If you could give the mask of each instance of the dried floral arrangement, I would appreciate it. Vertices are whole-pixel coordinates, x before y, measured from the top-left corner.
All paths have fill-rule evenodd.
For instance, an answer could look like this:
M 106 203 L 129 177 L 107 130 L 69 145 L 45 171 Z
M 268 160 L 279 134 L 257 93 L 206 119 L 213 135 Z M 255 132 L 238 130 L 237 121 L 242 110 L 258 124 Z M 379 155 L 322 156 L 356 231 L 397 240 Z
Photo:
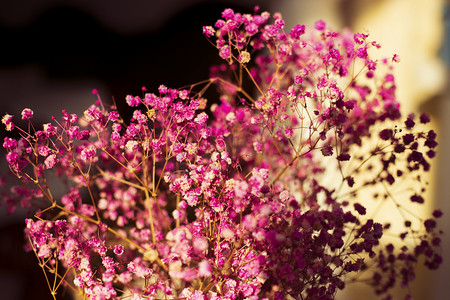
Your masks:
M 7 130 L 19 132 L 21 139 L 6 137 L 3 142 L 9 167 L 21 182 L 3 193 L 5 207 L 12 213 L 17 206 L 28 207 L 34 216 L 25 220 L 29 251 L 34 251 L 53 297 L 64 287 L 85 299 L 331 299 L 350 281 L 360 280 L 374 287 L 375 292 L 386 300 L 396 283 L 406 288 L 415 277 L 415 267 L 419 260 L 433 270 L 443 261 L 439 253 L 440 234 L 435 221 L 442 214 L 438 209 L 426 220 L 413 216 L 392 194 L 392 188 L 399 181 L 413 180 L 408 201 L 422 205 L 425 186 L 420 176 L 430 168 L 429 160 L 435 156 L 436 136 L 434 130 L 424 131 L 417 126 L 430 121 L 427 115 L 402 117 L 395 96 L 396 85 L 391 67 L 399 58 L 373 59 L 371 53 L 381 46 L 366 34 L 331 31 L 322 20 L 309 29 L 299 25 L 286 32 L 282 15 L 256 11 L 252 14 L 239 14 L 228 8 L 213 26 L 204 26 L 203 32 L 224 61 L 223 65 L 213 66 L 208 80 L 178 90 L 161 85 L 154 94 L 142 87 L 142 95 L 128 95 L 125 101 L 134 111 L 130 120 L 122 118 L 115 106 L 104 104 L 95 89 L 97 101 L 80 116 L 63 111 L 62 117 L 42 125 L 33 124 L 33 110 L 24 108 L 21 118 L 29 125 L 21 129 L 8 113 L 1 119 Z M 390 226 L 379 221 L 369 202 L 393 202 L 404 220 L 404 229 L 394 242 L 382 241 Z M 217 88 L 221 97 L 210 106 L 203 95 L 208 88 Z M 59 178 L 57 187 L 66 189 L 62 197 L 54 198 L 55 181 L 50 178 Z

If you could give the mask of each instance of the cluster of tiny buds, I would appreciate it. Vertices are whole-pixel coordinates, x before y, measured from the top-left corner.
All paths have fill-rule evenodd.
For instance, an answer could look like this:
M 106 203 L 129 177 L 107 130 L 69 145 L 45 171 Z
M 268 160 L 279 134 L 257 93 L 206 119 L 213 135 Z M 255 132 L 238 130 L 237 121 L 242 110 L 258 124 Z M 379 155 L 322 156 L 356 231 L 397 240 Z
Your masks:
M 203 32 L 225 62 L 211 68 L 210 79 L 181 90 L 161 85 L 154 94 L 143 87 L 141 95 L 129 95 L 124 99 L 131 111 L 129 120 L 123 119 L 117 108 L 103 103 L 97 90 L 92 91 L 97 101 L 80 116 L 63 111 L 61 119 L 55 118 L 39 127 L 33 123 L 33 111 L 27 108 L 22 111 L 20 120 L 28 125 L 23 130 L 9 113 L 1 118 L 6 130 L 16 132 L 16 137 L 5 137 L 3 145 L 10 170 L 20 180 L 3 197 L 8 212 L 12 213 L 18 205 L 28 208 L 34 216 L 26 219 L 27 248 L 35 253 L 53 295 L 65 287 L 88 299 L 250 299 L 332 299 L 351 282 L 360 280 L 374 287 L 376 293 L 389 300 L 390 289 L 397 284 L 405 288 L 414 280 L 416 263 L 423 260 L 426 267 L 434 269 L 440 265 L 440 233 L 436 221 L 443 213 L 437 209 L 428 219 L 408 217 L 408 210 L 392 195 L 398 181 L 415 180 L 407 200 L 414 205 L 423 205 L 425 187 L 420 174 L 429 171 L 437 146 L 435 131 L 420 127 L 430 121 L 427 115 L 402 117 L 395 95 L 396 85 L 391 66 L 400 58 L 373 59 L 368 49 L 381 47 L 366 34 L 331 31 L 323 21 L 317 21 L 311 30 L 300 24 L 287 32 L 281 13 L 271 15 L 256 8 L 254 14 L 241 14 L 227 8 L 214 26 L 203 26 Z M 366 203 L 379 200 L 393 203 L 404 218 L 405 231 L 398 233 L 397 243 L 382 240 L 390 225 L 381 223 Z M 202 94 L 211 86 L 217 87 L 220 97 L 210 106 Z M 57 183 L 64 192 L 61 196 L 54 192 L 55 178 L 61 179 Z M 326 178 L 331 168 L 337 178 L 330 184 Z M 371 198 L 366 195 L 375 188 L 378 192 Z M 250 91 L 245 89 L 243 82 L 251 83 Z

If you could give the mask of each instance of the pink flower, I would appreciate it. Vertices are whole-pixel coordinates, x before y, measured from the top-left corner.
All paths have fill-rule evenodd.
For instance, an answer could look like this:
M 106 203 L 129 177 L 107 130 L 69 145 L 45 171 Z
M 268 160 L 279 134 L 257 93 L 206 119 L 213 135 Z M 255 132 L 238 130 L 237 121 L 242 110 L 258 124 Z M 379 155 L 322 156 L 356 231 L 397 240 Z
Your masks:
M 285 25 L 285 24 L 284 20 L 280 18 L 281 19 L 276 19 L 275 22 L 275 26 L 279 29 L 283 29 Z
M 203 26 L 203 33 L 208 37 L 210 37 L 214 35 L 215 31 L 213 27 L 211 26 Z
M 208 119 L 208 115 L 205 113 L 203 112 L 198 115 L 197 116 L 194 120 L 194 122 L 198 124 L 199 126 L 203 127 Z
M 44 164 L 45 165 L 46 169 L 51 169 L 58 161 L 58 160 L 55 154 L 52 154 L 50 155 L 45 159 Z
M 365 39 L 369 36 L 368 35 L 360 33 L 356 33 L 355 35 L 354 33 L 354 41 L 358 44 L 360 45 L 364 43 Z
M 193 246 L 195 250 L 201 253 L 202 252 L 206 251 L 208 248 L 208 242 L 206 238 L 201 236 L 198 236 L 193 238 Z
M 118 112 L 116 111 L 113 111 L 109 112 L 108 116 L 109 120 L 110 120 L 114 122 L 118 120 L 119 116 Z
M 69 128 L 67 132 L 67 136 L 68 135 L 70 139 L 75 139 L 77 136 L 79 128 L 78 126 L 73 126 L 69 127 Z
M 394 62 L 398 62 L 396 63 L 400 62 L 400 58 L 399 55 L 395 54 L 394 54 L 392 58 L 393 63 Z
M 96 149 L 94 145 L 92 145 L 92 144 L 88 146 L 82 149 L 84 150 L 81 151 L 81 156 L 80 154 L 81 159 L 85 161 L 90 160 L 94 158 L 96 153 Z
M 229 59 L 231 55 L 231 51 L 229 46 L 227 45 L 226 45 L 222 47 L 221 46 L 219 54 L 222 59 Z
M 294 39 L 299 39 L 301 35 L 303 35 L 305 32 L 305 27 L 306 26 L 297 24 L 292 30 L 291 29 L 290 36 Z
M 47 137 L 51 137 L 55 135 L 56 133 L 56 128 L 50 123 L 45 123 L 47 124 L 43 124 L 43 129 Z
M 169 92 L 168 88 L 164 85 L 160 85 L 158 88 L 159 93 L 162 94 L 167 94 Z
M 212 275 L 212 270 L 211 266 L 207 260 L 204 260 L 199 263 L 199 276 L 206 277 L 211 277 Z
M 317 29 L 319 31 L 324 31 L 326 27 L 326 23 L 324 21 L 320 20 L 319 20 L 317 21 L 316 21 L 314 25 L 315 29 Z
M 144 114 L 139 110 L 135 110 L 133 113 L 133 118 L 137 121 L 138 121 L 139 124 L 143 124 L 147 122 L 148 120 L 147 116 Z
M 262 151 L 262 147 L 263 145 L 259 142 L 255 141 L 253 144 L 253 146 L 254 150 L 258 153 L 261 153 Z
M 13 150 L 18 146 L 18 142 L 12 138 L 6 137 L 5 136 L 3 146 L 8 152 Z
M 247 33 L 250 35 L 255 35 L 258 31 L 258 26 L 254 23 L 253 22 L 248 24 L 247 24 L 245 28 Z
M 6 126 L 6 130 L 8 131 L 12 131 L 10 130 L 14 129 L 14 123 L 12 123 L 12 117 L 14 116 L 7 114 L 5 114 L 2 118 L 2 123 Z
M 234 186 L 234 190 L 236 197 L 241 198 L 242 198 L 247 194 L 248 186 L 247 182 L 243 181 L 237 181 Z
M 364 48 L 361 48 L 357 49 L 356 53 L 357 57 L 361 58 L 362 59 L 366 59 L 368 55 L 367 53 L 367 49 L 363 47 Z
M 232 9 L 229 8 L 225 9 L 222 13 L 222 17 L 226 19 L 232 19 L 234 15 L 234 11 Z
M 130 95 L 127 95 L 125 101 L 126 99 L 126 103 L 131 107 L 135 107 L 139 105 L 141 100 L 139 97 L 135 97 Z
M 223 27 L 225 25 L 225 21 L 220 19 L 216 21 L 215 26 L 215 27 L 219 29 Z
M 21 114 L 22 118 L 22 120 L 26 120 L 27 118 L 27 120 L 32 119 L 33 115 L 33 111 L 30 109 L 27 108 L 23 109 L 23 110 Z

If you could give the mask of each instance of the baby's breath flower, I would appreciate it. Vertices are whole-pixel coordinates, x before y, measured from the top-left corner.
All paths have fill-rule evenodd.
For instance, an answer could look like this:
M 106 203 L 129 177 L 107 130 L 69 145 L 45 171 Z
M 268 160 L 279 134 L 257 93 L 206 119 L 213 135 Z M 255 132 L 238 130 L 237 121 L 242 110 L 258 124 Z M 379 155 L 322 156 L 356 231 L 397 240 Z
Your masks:
M 238 57 L 238 61 L 243 64 L 245 64 L 249 62 L 250 60 L 250 53 L 246 51 L 241 51 L 241 52 Z
M 81 156 L 80 154 L 81 159 L 85 161 L 90 160 L 94 158 L 96 154 L 96 149 L 94 145 L 90 145 L 88 146 L 83 148 L 82 152 L 81 150 Z
M 211 26 L 203 26 L 203 33 L 208 37 L 210 37 L 214 35 L 215 31 L 213 27 Z
M 14 123 L 12 121 L 12 117 L 14 116 L 7 114 L 5 114 L 2 118 L 2 123 L 6 126 L 6 130 L 8 131 L 12 131 L 10 130 L 14 129 Z
M 191 299 L 334 299 L 338 290 L 346 288 L 346 283 L 361 280 L 373 286 L 377 295 L 389 299 L 389 291 L 396 281 L 403 287 L 410 287 L 418 262 L 434 270 L 442 263 L 440 248 L 442 242 L 437 220 L 443 213 L 437 209 L 428 217 L 400 214 L 406 218 L 394 226 L 381 224 L 369 201 L 382 197 L 388 203 L 398 184 L 413 183 L 402 188 L 408 200 L 418 207 L 426 202 L 423 174 L 430 170 L 430 160 L 436 156 L 437 138 L 434 130 L 420 131 L 420 125 L 430 122 L 429 116 L 411 114 L 402 119 L 396 96 L 396 84 L 391 64 L 399 58 L 374 60 L 371 53 L 381 46 L 367 35 L 335 32 L 318 20 L 305 36 L 305 25 L 297 25 L 288 33 L 281 13 L 261 12 L 256 7 L 252 14 L 241 14 L 227 8 L 214 26 L 204 26 L 202 30 L 226 64 L 211 67 L 211 78 L 179 91 L 161 84 L 153 94 L 142 87 L 142 96 L 127 95 L 123 100 L 132 108 L 132 116 L 120 118 L 116 106 L 103 103 L 95 89 L 96 103 L 85 110 L 82 118 L 63 110 L 61 118 L 52 117 L 52 122 L 36 128 L 30 121 L 34 112 L 25 108 L 21 115 L 27 128 L 16 128 L 9 114 L 1 119 L 7 131 L 16 130 L 15 137 L 5 137 L 3 143 L 9 168 L 22 181 L 16 186 L 0 180 L 5 208 L 11 214 L 18 205 L 26 208 L 35 218 L 25 220 L 28 248 L 40 258 L 46 276 L 72 282 L 74 290 L 90 299 L 170 299 L 176 297 Z M 218 97 L 208 108 L 205 94 L 213 86 L 217 87 Z M 391 229 L 402 225 L 405 229 L 397 233 Z M 403 201 L 398 200 L 396 209 L 402 210 Z M 337 174 L 333 181 L 327 177 Z M 397 235 L 397 243 L 390 243 Z
M 22 114 L 21 112 L 22 120 L 26 120 L 26 119 L 28 120 L 33 118 L 33 111 L 31 109 L 27 108 L 25 108 L 24 110 L 23 108 Z

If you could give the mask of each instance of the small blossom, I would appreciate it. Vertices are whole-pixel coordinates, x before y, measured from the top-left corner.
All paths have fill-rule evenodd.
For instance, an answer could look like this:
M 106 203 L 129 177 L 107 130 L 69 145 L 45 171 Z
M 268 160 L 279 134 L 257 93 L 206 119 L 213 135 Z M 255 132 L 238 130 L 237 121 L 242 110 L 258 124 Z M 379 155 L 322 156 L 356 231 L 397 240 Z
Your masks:
M 441 210 L 434 210 L 433 212 L 433 216 L 436 218 L 438 218 L 442 217 L 443 213 Z
M 436 221 L 432 219 L 428 219 L 424 221 L 424 224 L 426 228 L 427 232 L 431 232 L 436 226 Z
M 231 51 L 229 46 L 227 45 L 226 45 L 222 47 L 221 46 L 219 54 L 222 59 L 229 59 L 231 55 Z
M 137 126 L 135 125 L 137 124 L 131 123 L 126 130 L 126 132 L 130 137 L 134 137 L 138 135 L 139 131 Z
M 208 118 L 208 115 L 205 113 L 203 112 L 199 114 L 194 120 L 194 122 L 198 124 L 200 126 L 204 126 Z
M 76 134 L 76 139 L 81 141 L 82 140 L 88 140 L 90 136 L 90 131 L 88 130 L 81 130 L 83 131 L 78 131 Z
M 43 129 L 47 137 L 51 137 L 55 135 L 56 133 L 56 128 L 50 123 L 45 123 L 47 124 L 43 124 Z
M 140 103 L 140 99 L 138 97 L 130 96 L 132 95 L 127 95 L 126 98 L 126 103 L 131 107 L 135 107 L 139 105 Z
M 305 27 L 306 26 L 297 24 L 292 30 L 291 29 L 290 36 L 294 39 L 299 39 L 301 35 L 303 35 L 305 32 Z
M 33 111 L 30 109 L 27 108 L 23 109 L 23 110 L 21 114 L 22 118 L 22 120 L 28 120 L 33 118 Z
M 222 17 L 226 19 L 232 19 L 234 15 L 234 11 L 232 9 L 229 8 L 225 9 L 222 13 Z
M 318 21 L 316 21 L 314 25 L 315 29 L 317 29 L 319 31 L 324 31 L 326 27 L 326 23 L 324 21 L 320 20 Z
M 365 39 L 369 36 L 368 35 L 360 33 L 356 33 L 355 35 L 354 33 L 354 41 L 358 44 L 360 45 L 364 43 Z
M 168 88 L 164 85 L 160 85 L 158 88 L 158 92 L 163 95 L 163 94 L 167 94 L 169 92 Z
M 225 21 L 221 19 L 217 20 L 214 26 L 219 29 L 223 27 L 225 25 Z
M 290 127 L 288 130 L 287 128 L 284 132 L 285 136 L 289 139 L 291 139 L 293 136 L 294 132 Z
M 138 121 L 139 124 L 143 124 L 147 122 L 148 120 L 147 116 L 144 114 L 139 110 L 135 110 L 133 113 L 133 118 Z
M 71 114 L 69 117 L 69 122 L 73 123 L 77 122 L 79 118 L 78 115 L 74 114 Z
M 90 160 L 94 158 L 96 153 L 96 149 L 94 145 L 90 145 L 86 147 L 81 151 L 81 156 L 80 154 L 81 159 L 85 161 Z
M 330 146 L 326 146 L 322 148 L 321 151 L 324 156 L 329 156 L 333 155 L 333 148 Z
M 12 117 L 14 116 L 7 114 L 5 114 L 2 118 L 2 123 L 6 126 L 6 130 L 8 131 L 12 131 L 10 130 L 14 129 L 14 123 L 12 121 Z
M 424 113 L 423 112 L 420 116 L 420 122 L 423 124 L 429 123 L 430 121 L 430 119 L 428 115 Z
M 417 194 L 413 195 L 410 198 L 411 201 L 413 202 L 420 203 L 424 203 L 424 199 L 421 196 Z
M 245 27 L 246 32 L 250 35 L 255 35 L 258 31 L 258 25 L 252 22 L 248 24 Z
M 119 244 L 120 245 L 115 245 L 114 248 L 114 253 L 117 255 L 122 255 L 124 251 L 124 250 L 123 246 Z
M 51 149 L 48 147 L 44 145 L 38 147 L 38 151 L 39 155 L 46 157 L 50 154 Z
M 290 194 L 288 190 L 285 190 L 281 192 L 280 195 L 280 201 L 281 199 L 284 203 L 285 202 L 290 198 Z
M 213 27 L 211 26 L 203 26 L 203 32 L 207 37 L 211 37 L 212 36 L 215 34 L 215 31 Z
M 391 129 L 385 129 L 381 131 L 379 135 L 382 140 L 388 140 L 392 138 L 393 136 L 393 130 Z
M 126 142 L 125 148 L 126 150 L 132 152 L 137 150 L 138 146 L 138 142 L 134 140 L 130 140 Z
M 346 161 L 350 160 L 350 156 L 351 158 L 350 154 L 346 153 L 342 153 L 338 155 L 337 158 L 340 161 Z
M 79 131 L 79 127 L 77 126 L 71 126 L 67 131 L 67 135 L 68 135 L 70 139 L 76 139 L 77 135 Z
M 253 144 L 254 150 L 259 153 L 263 152 L 262 151 L 262 149 L 263 145 L 259 142 L 255 141 Z
M 236 182 L 234 186 L 234 190 L 236 197 L 241 198 L 242 198 L 246 195 L 248 188 L 248 184 L 244 181 L 238 181 L 240 182 Z
M 108 119 L 114 122 L 118 120 L 119 116 L 118 112 L 116 111 L 111 111 L 110 113 L 109 111 L 108 118 Z
M 405 122 L 406 127 L 409 129 L 413 128 L 415 124 L 415 123 L 411 117 L 410 118 L 409 116 Z
M 250 53 L 246 51 L 242 51 L 239 55 L 238 57 L 238 61 L 243 64 L 245 64 L 249 62 L 250 60 Z
M 199 275 L 203 277 L 211 277 L 212 275 L 212 270 L 211 266 L 208 261 L 204 260 L 199 263 Z
M 356 56 L 362 59 L 366 59 L 368 55 L 367 50 L 364 46 L 363 48 L 361 48 L 357 49 L 356 54 Z
M 279 29 L 283 29 L 285 25 L 285 24 L 284 20 L 280 18 L 281 19 L 276 19 L 275 22 L 275 26 Z
M 137 268 L 134 262 L 129 262 L 127 266 L 128 271 L 132 272 L 130 273 L 135 273 L 137 269 Z
M 365 215 L 366 213 L 366 208 L 360 204 L 358 203 L 354 203 L 354 207 L 357 212 L 361 215 Z
M 392 58 L 393 63 L 394 62 L 398 62 L 396 63 L 400 62 L 400 59 L 398 55 L 396 54 L 394 54 Z
M 7 151 L 11 151 L 15 149 L 18 145 L 18 142 L 12 138 L 6 137 L 5 136 L 3 146 Z

